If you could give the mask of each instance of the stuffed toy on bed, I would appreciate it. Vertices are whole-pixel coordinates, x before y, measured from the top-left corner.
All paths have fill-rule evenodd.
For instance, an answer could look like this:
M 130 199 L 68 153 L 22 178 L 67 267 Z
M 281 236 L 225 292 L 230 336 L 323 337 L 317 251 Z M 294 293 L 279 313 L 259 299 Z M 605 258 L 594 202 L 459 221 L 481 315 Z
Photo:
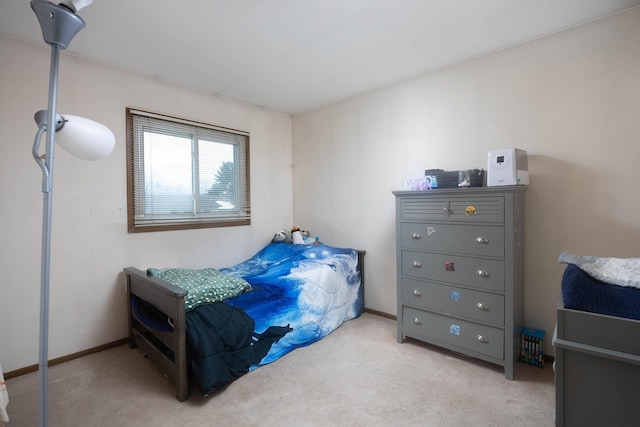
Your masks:
M 311 235 L 306 235 L 306 237 L 303 233 L 303 239 L 305 243 L 305 244 L 309 245 L 313 244 L 315 245 L 320 244 L 319 236 L 313 237 L 309 236 Z
M 283 229 L 279 229 L 275 234 L 272 239 L 272 242 L 278 243 L 287 241 L 287 232 Z
M 297 226 L 294 226 L 291 230 L 291 239 L 293 244 L 305 244 L 302 233 L 301 229 Z
M 286 230 L 282 229 L 278 230 L 274 235 L 271 241 L 275 243 L 287 242 L 287 243 L 308 245 L 320 243 L 319 236 L 311 237 L 311 233 L 307 230 L 301 230 L 299 226 L 294 226 L 291 230 L 290 237 Z

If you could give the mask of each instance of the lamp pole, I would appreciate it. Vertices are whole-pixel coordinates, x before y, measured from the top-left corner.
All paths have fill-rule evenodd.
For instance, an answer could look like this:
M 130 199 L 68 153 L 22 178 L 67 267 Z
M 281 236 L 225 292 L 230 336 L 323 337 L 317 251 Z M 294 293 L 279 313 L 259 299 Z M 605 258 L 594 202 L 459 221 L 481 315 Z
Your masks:
M 43 199 L 42 245 L 41 262 L 40 332 L 39 339 L 40 344 L 39 357 L 40 403 L 40 426 L 47 426 L 48 410 L 48 354 L 50 278 L 51 230 L 52 206 L 53 174 L 55 139 L 55 121 L 57 97 L 57 89 L 59 62 L 59 47 L 52 44 L 48 102 L 46 150 L 44 162 L 47 173 L 43 175 L 43 181 L 42 185 Z
M 40 411 L 40 427 L 48 426 L 48 350 L 50 275 L 51 229 L 53 176 L 55 137 L 55 133 L 58 128 L 56 121 L 57 92 L 60 49 L 65 49 L 73 38 L 85 25 L 83 20 L 65 7 L 59 6 L 43 0 L 31 0 L 31 6 L 37 16 L 41 26 L 45 42 L 51 46 L 51 56 L 48 101 L 48 108 L 46 114 L 46 123 L 38 123 L 38 130 L 32 153 L 43 174 L 42 190 L 43 194 L 43 207 L 41 271 L 40 323 L 39 346 L 39 373 L 40 391 L 39 395 Z M 40 141 L 42 134 L 45 130 L 47 135 L 44 162 L 38 154 Z
M 64 127 L 66 120 L 56 112 L 60 49 L 66 48 L 76 34 L 85 27 L 85 23 L 75 12 L 94 0 L 60 0 L 59 6 L 46 0 L 31 0 L 31 6 L 39 21 L 45 42 L 51 46 L 51 54 L 48 102 L 48 109 L 37 112 L 34 117 L 38 127 L 32 151 L 33 158 L 42 170 L 43 214 L 41 264 L 40 333 L 39 339 L 40 427 L 46 427 L 48 423 L 48 353 L 51 235 L 52 200 L 55 133 Z M 62 147 L 77 157 L 86 160 L 96 160 L 107 156 L 114 149 L 115 141 L 113 133 L 105 126 L 84 118 L 73 116 L 67 116 L 71 121 L 67 133 L 71 132 L 73 136 L 62 138 L 63 130 L 58 137 Z M 39 151 L 42 134 L 47 132 L 45 155 L 40 157 Z M 86 135 L 90 135 L 91 141 L 84 141 Z M 80 127 L 85 134 L 78 133 Z

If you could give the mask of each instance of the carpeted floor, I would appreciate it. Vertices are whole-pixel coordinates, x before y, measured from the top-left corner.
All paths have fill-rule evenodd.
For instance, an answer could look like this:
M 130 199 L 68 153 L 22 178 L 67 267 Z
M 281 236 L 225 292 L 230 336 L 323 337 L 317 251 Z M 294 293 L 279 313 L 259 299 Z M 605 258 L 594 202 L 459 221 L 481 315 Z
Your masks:
M 415 341 L 398 344 L 396 340 L 396 324 L 394 320 L 366 313 L 359 318 L 346 323 L 326 338 L 308 347 L 298 349 L 278 361 L 249 373 L 219 392 L 203 399 L 194 388 L 190 399 L 182 403 L 176 401 L 174 388 L 139 351 L 124 345 L 49 368 L 49 426 L 56 426 L 350 426 L 554 426 L 554 380 L 551 365 L 541 369 L 517 363 L 515 381 L 505 380 L 502 368 Z M 38 425 L 38 373 L 32 373 L 8 380 L 10 427 Z

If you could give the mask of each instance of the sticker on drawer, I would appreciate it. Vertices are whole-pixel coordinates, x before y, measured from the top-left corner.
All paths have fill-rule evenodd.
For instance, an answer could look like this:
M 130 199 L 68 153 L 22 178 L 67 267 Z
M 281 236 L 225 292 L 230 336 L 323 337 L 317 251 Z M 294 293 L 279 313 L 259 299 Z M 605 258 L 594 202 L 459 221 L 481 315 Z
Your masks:
M 450 327 L 450 333 L 454 335 L 460 335 L 461 331 L 461 329 L 459 325 L 451 324 Z
M 458 291 L 453 290 L 452 292 L 451 290 L 450 296 L 451 300 L 456 301 L 460 301 L 461 297 L 461 293 Z

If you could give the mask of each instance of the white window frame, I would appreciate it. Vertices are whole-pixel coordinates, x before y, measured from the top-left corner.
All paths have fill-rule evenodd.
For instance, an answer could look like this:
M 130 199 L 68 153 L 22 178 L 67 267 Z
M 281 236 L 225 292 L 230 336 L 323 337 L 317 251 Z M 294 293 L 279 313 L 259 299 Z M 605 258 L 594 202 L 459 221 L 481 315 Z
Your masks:
M 249 133 L 185 119 L 173 117 L 132 108 L 126 108 L 127 139 L 127 181 L 128 233 L 251 225 L 249 165 Z M 180 136 L 182 143 L 191 139 L 191 194 L 185 195 L 190 199 L 186 204 L 182 203 L 180 209 L 155 209 L 153 188 L 145 180 L 145 166 L 150 160 L 145 163 L 145 135 L 156 135 Z M 218 143 L 228 145 L 233 151 L 233 165 L 232 176 L 235 189 L 231 203 L 223 209 L 206 209 L 206 203 L 201 199 L 202 195 L 199 184 L 200 152 L 203 143 Z M 162 196 L 155 196 L 158 201 Z

